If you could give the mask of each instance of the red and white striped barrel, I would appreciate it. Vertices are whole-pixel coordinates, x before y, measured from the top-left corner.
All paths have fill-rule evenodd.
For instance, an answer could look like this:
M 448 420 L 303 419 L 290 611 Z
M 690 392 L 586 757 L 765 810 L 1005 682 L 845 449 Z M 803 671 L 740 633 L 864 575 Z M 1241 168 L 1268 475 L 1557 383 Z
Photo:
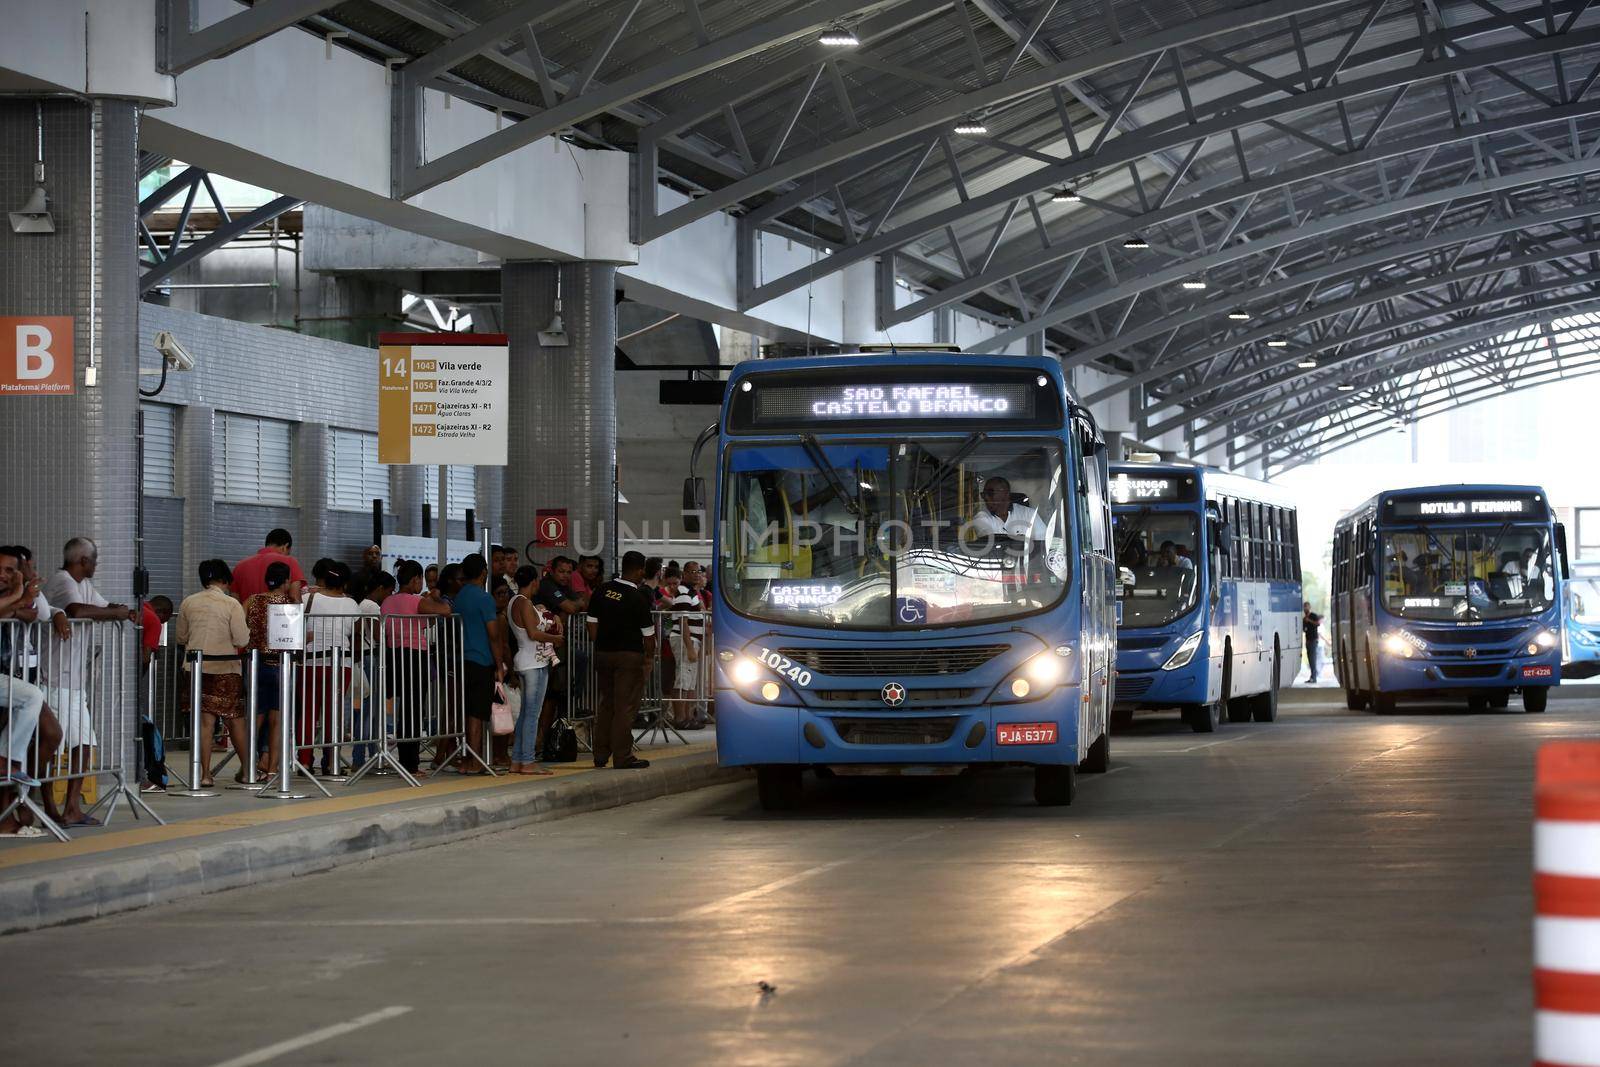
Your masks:
M 1600 742 L 1549 742 L 1539 749 L 1536 772 L 1536 815 L 1534 851 L 1536 914 L 1535 920 L 1536 1062 L 1540 1067 L 1600 1067 Z

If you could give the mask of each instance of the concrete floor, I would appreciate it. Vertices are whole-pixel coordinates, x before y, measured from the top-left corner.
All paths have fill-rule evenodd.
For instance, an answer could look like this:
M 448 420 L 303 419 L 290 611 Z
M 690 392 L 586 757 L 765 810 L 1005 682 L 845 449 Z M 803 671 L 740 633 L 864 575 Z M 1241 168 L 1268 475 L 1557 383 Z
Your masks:
M 1381 719 L 1333 705 L 1326 691 L 1297 694 L 1283 721 L 1199 737 L 1168 716 L 1142 718 L 1113 744 L 1114 772 L 1084 782 L 1072 809 L 1034 808 L 1027 776 L 1006 773 L 970 780 L 808 780 L 808 808 L 787 818 L 762 814 L 750 785 L 721 787 L 98 922 L 13 936 L 0 943 L 9 986 L 0 1001 L 0 1035 L 18 1062 L 160 1064 L 524 1062 L 559 1064 L 1506 1064 L 1530 1059 L 1530 809 L 1532 753 L 1542 739 L 1598 736 L 1595 695 L 1564 692 L 1543 716 L 1432 711 Z

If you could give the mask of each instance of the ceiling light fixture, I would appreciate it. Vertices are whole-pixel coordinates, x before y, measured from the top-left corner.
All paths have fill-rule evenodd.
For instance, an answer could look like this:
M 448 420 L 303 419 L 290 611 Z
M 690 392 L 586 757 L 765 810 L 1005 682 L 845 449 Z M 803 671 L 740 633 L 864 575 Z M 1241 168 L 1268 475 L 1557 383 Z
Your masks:
M 1266 341 L 1266 346 L 1270 348 L 1287 348 L 1290 342 L 1284 338 L 1279 337 L 1270 339 Z
M 1180 284 L 1182 289 L 1199 291 L 1208 289 L 1207 283 L 1201 279 L 1185 279 Z
M 1140 235 L 1135 234 L 1127 238 L 1123 243 L 1124 249 L 1137 250 L 1148 249 L 1150 246 L 1147 240 Z
M 1316 368 L 1318 364 L 1316 359 L 1307 357 L 1298 361 L 1296 366 L 1302 369 L 1312 369 Z
M 980 119 L 974 116 L 969 116 L 957 122 L 952 131 L 958 135 L 979 136 L 987 134 L 988 130 L 986 124 Z
M 858 47 L 860 43 L 856 35 L 848 28 L 840 24 L 835 24 L 830 26 L 819 35 L 818 43 L 826 47 L 845 48 L 851 48 Z
M 1352 384 L 1348 383 L 1340 383 L 1337 387 L 1338 391 L 1345 392 L 1350 392 L 1354 391 L 1356 387 Z
M 1057 190 L 1051 195 L 1051 203 L 1080 203 L 1082 198 L 1074 187 L 1068 186 Z
M 1246 310 L 1242 308 L 1235 308 L 1227 313 L 1227 318 L 1236 321 L 1249 321 L 1251 317 L 1250 313 Z

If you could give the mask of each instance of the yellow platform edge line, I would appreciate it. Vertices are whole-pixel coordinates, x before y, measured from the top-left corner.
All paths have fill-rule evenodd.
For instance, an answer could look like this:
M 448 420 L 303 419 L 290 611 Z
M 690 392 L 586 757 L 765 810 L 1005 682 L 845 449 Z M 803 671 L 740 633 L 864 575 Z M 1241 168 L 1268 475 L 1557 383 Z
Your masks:
M 300 802 L 277 803 L 258 811 L 233 813 L 171 822 L 164 826 L 149 824 L 119 831 L 114 831 L 66 842 L 21 842 L 0 852 L 0 870 L 168 841 L 178 841 L 239 829 L 393 805 L 475 791 L 507 788 L 520 785 L 534 789 L 564 777 L 611 772 L 588 766 L 553 768 L 555 775 L 548 777 L 503 774 L 493 779 L 457 775 L 456 780 L 430 782 L 419 788 L 407 788 Z M 688 757 L 714 751 L 713 744 L 704 743 L 674 750 L 656 749 L 647 753 L 652 763 Z M 122 801 L 120 817 L 130 818 Z

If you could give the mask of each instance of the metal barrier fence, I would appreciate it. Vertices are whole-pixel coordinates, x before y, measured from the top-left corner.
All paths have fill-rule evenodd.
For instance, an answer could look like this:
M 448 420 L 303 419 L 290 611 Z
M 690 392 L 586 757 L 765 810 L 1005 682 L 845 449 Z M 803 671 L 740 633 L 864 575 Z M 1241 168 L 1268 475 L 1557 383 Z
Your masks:
M 137 818 L 141 810 L 160 822 L 131 784 L 133 769 L 124 765 L 130 740 L 137 737 L 137 709 L 127 696 L 132 692 L 135 628 L 125 622 L 56 619 L 53 621 L 0 620 L 0 820 L 25 807 L 44 829 L 61 841 L 70 839 L 57 813 L 54 794 L 60 785 L 59 815 L 81 810 L 80 824 L 91 824 L 104 809 L 100 822 L 110 822 L 124 797 Z M 80 808 L 90 788 L 98 794 L 87 809 Z
M 673 738 L 688 744 L 677 723 L 704 722 L 713 714 L 714 652 L 710 613 L 657 609 L 655 615 L 657 655 L 648 676 L 635 741 L 655 737 L 664 742 Z M 566 639 L 563 653 L 565 677 L 552 683 L 565 695 L 561 717 L 579 730 L 580 746 L 588 751 L 600 691 L 594 669 L 593 647 L 581 614 L 565 619 Z
M 202 786 L 237 759 L 232 788 L 253 789 L 261 798 L 294 799 L 300 778 L 331 796 L 324 783 L 355 782 L 369 775 L 393 775 L 412 787 L 420 785 L 424 749 L 433 748 L 428 777 L 462 760 L 492 774 L 491 733 L 485 722 L 478 751 L 468 745 L 463 634 L 459 619 L 445 616 L 316 613 L 304 616 L 304 651 L 248 650 L 239 655 L 209 656 L 174 646 L 157 647 L 143 668 L 138 703 L 172 751 L 187 747 L 186 769 L 169 760 L 166 771 L 184 787 L 169 795 L 199 797 L 220 795 Z M 109 778 L 113 786 L 92 807 L 109 819 L 121 797 L 155 817 L 137 795 L 134 766 L 124 766 L 122 738 L 138 738 L 139 709 L 126 699 L 135 669 L 134 628 L 123 622 L 72 621 L 68 639 L 56 637 L 49 623 L 0 620 L 0 752 L 15 759 L 0 775 L 0 818 L 24 805 L 60 840 L 68 836 L 27 785 Z M 686 741 L 682 728 L 711 714 L 714 649 L 708 612 L 655 612 L 658 654 L 648 678 L 635 738 Z M 550 688 L 560 718 L 575 726 L 586 751 L 599 696 L 592 645 L 581 615 L 568 619 L 561 664 Z M 241 718 L 245 738 L 206 766 L 206 733 Z M 205 674 L 236 676 L 237 683 L 207 685 Z M 33 708 L 35 692 L 50 712 Z

